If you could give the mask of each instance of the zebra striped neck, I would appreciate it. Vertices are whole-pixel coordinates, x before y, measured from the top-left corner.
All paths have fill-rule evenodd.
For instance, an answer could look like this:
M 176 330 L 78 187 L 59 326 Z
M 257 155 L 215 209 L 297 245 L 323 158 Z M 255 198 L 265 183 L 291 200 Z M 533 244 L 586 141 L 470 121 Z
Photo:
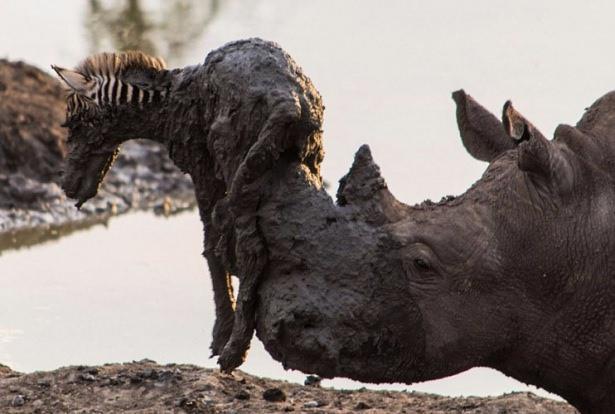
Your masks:
M 96 82 L 96 86 L 90 91 L 87 97 L 99 106 L 106 104 L 117 106 L 124 104 L 128 104 L 141 105 L 154 102 L 159 102 L 166 96 L 167 88 L 154 88 L 154 89 L 139 87 L 113 75 L 111 76 L 95 76 Z
M 70 89 L 70 94 L 67 101 L 69 116 L 75 115 L 82 110 L 127 105 L 138 107 L 161 102 L 165 99 L 170 85 L 169 74 L 162 59 L 149 56 L 141 52 L 123 52 L 119 53 L 103 53 L 91 56 L 87 58 L 73 70 L 52 66 Z
M 75 92 L 70 93 L 67 99 L 67 108 L 69 116 L 94 108 L 113 107 L 120 107 L 126 105 L 142 108 L 151 104 L 159 104 L 167 97 L 168 89 L 153 89 L 155 90 L 141 88 L 114 77 L 102 78 L 97 80 L 97 86 L 91 90 L 86 94 L 82 94 Z

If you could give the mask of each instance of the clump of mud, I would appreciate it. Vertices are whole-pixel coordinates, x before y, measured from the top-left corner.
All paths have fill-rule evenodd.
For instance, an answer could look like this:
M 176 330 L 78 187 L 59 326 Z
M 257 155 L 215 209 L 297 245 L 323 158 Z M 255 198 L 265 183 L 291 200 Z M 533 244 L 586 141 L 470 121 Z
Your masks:
M 530 393 L 515 393 L 489 398 L 453 398 L 421 393 L 360 390 L 354 391 L 323 389 L 314 381 L 312 387 L 256 377 L 237 371 L 232 375 L 222 374 L 217 370 L 205 369 L 190 365 L 160 365 L 148 360 L 124 364 L 110 364 L 94 367 L 83 366 L 63 368 L 50 372 L 38 372 L 30 374 L 20 374 L 0 367 L 0 413 L 38 412 L 43 413 L 76 412 L 99 413 L 203 413 L 211 414 L 299 413 L 329 414 L 350 413 L 380 414 L 389 413 L 429 413 L 436 414 L 453 413 L 482 414 L 545 413 L 574 414 L 576 410 L 567 404 L 538 397 Z

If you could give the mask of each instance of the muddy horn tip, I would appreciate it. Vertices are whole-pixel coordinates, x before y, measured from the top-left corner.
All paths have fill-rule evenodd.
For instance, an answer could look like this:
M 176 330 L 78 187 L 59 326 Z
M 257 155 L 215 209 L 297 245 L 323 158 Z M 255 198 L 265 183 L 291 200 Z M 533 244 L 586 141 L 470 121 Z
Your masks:
M 451 95 L 453 99 L 453 100 L 457 101 L 457 100 L 466 96 L 466 93 L 464 89 L 458 89 L 460 90 L 453 91 Z

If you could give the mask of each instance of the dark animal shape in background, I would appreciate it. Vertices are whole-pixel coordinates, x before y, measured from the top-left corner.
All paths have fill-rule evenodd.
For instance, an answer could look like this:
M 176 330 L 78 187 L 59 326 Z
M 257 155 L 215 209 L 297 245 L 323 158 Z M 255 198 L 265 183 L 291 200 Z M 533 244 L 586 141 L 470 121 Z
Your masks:
M 250 337 L 253 324 L 266 349 L 286 366 L 325 377 L 344 376 L 368 382 L 416 382 L 448 376 L 476 366 L 488 366 L 561 395 L 585 413 L 609 413 L 615 405 L 615 223 L 612 218 L 615 202 L 615 92 L 595 102 L 575 127 L 559 125 L 551 142 L 507 102 L 501 122 L 461 90 L 453 94 L 462 141 L 471 154 L 490 163 L 483 177 L 462 196 L 410 207 L 392 197 L 367 147 L 360 148 L 350 171 L 341 181 L 336 205 L 323 189 L 318 167 L 323 153 L 319 128 L 323 109 L 316 91 L 285 54 L 269 43 L 253 40 L 231 44 L 211 53 L 202 66 L 155 74 L 169 86 L 166 100 L 151 107 L 136 104 L 126 110 L 107 105 L 70 116 L 69 171 L 78 178 L 88 174 L 85 167 L 90 152 L 112 154 L 121 140 L 138 136 L 167 141 L 172 159 L 193 176 L 206 232 L 206 253 L 212 272 L 218 305 L 226 303 L 219 315 L 228 314 L 227 271 L 240 275 L 241 285 L 233 337 L 222 353 L 222 368 L 234 368 L 244 340 Z M 95 180 L 66 179 L 67 193 L 82 199 L 102 176 L 95 174 Z M 283 101 L 278 112 L 271 102 Z

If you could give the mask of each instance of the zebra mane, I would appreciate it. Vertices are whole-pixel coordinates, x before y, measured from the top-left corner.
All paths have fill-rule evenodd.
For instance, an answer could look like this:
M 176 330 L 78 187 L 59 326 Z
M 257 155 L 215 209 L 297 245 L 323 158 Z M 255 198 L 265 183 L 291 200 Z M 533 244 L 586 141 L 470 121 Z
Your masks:
M 69 87 L 69 93 L 67 97 L 67 112 L 69 117 L 76 114 L 92 108 L 107 105 L 115 106 L 123 104 L 132 104 L 140 106 L 163 100 L 167 94 L 169 85 L 165 62 L 160 57 L 153 57 L 139 51 L 128 51 L 115 53 L 101 53 L 89 56 L 84 60 L 73 70 L 69 70 L 52 66 Z
M 144 70 L 148 71 L 153 70 L 157 71 L 167 68 L 162 58 L 150 56 L 140 51 L 127 51 L 116 53 L 100 53 L 88 57 L 77 66 L 76 70 L 90 77 L 103 77 L 116 76 L 121 77 L 121 75 L 129 71 L 136 70 Z

